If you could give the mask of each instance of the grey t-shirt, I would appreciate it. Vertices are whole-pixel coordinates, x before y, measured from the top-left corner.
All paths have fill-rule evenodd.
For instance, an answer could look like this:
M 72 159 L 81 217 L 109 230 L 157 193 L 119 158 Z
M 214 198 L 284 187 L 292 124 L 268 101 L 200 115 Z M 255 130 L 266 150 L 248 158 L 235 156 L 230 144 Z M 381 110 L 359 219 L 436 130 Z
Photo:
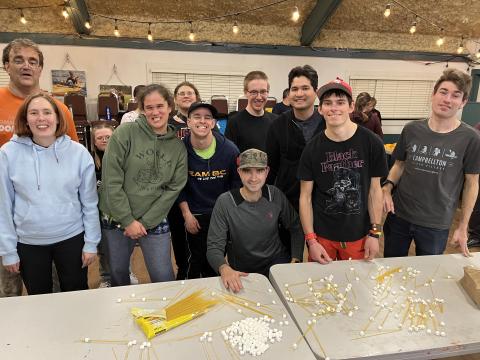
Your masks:
M 321 115 L 316 111 L 315 110 L 311 117 L 305 120 L 299 120 L 294 117 L 294 122 L 302 131 L 302 133 L 306 143 L 309 143 L 312 138 L 313 137 L 318 126 L 322 119 Z
M 262 190 L 262 197 L 256 202 L 248 202 L 237 192 L 235 197 L 232 190 L 219 196 L 215 205 L 212 215 L 208 232 L 207 247 L 207 259 L 214 270 L 218 272 L 219 267 L 225 263 L 225 251 L 227 252 L 229 265 L 235 270 L 247 272 L 268 273 L 268 268 L 272 261 L 281 257 L 288 257 L 287 250 L 280 240 L 278 226 L 279 220 L 291 234 L 291 256 L 299 259 L 303 259 L 304 240 L 298 215 L 283 193 L 276 187 L 269 185 L 265 185 Z
M 480 136 L 476 130 L 464 123 L 454 130 L 448 133 L 438 133 L 433 131 L 428 127 L 428 120 L 413 121 L 405 126 L 393 154 L 393 159 L 405 161 L 405 167 L 393 197 L 396 215 L 414 224 L 439 229 L 447 229 L 451 226 L 452 218 L 457 207 L 461 190 L 463 186 L 465 174 L 480 174 Z

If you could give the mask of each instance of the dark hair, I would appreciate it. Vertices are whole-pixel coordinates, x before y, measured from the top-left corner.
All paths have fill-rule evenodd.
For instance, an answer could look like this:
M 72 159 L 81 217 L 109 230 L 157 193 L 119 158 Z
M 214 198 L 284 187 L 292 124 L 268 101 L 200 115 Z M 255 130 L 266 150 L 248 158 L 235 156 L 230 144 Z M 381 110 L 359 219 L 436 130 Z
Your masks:
M 143 85 L 139 85 L 135 86 L 135 87 L 133 91 L 133 96 L 137 102 L 141 91 L 143 91 L 143 89 L 147 86 Z
M 189 87 L 194 90 L 196 97 L 195 103 L 196 102 L 200 102 L 201 100 L 199 92 L 195 85 L 192 83 L 187 81 L 183 81 L 176 86 L 174 90 L 174 97 L 176 97 L 179 89 L 183 86 L 185 86 Z
M 45 93 L 39 93 L 28 96 L 20 107 L 17 113 L 14 123 L 15 134 L 20 137 L 32 137 L 33 135 L 28 125 L 27 116 L 29 106 L 32 101 L 37 98 L 43 98 L 48 101 L 51 105 L 56 115 L 58 123 L 55 134 L 57 138 L 66 134 L 67 128 L 67 123 L 64 117 L 63 113 L 59 108 L 55 101 L 52 97 Z
M 101 162 L 97 147 L 95 145 L 95 136 L 96 130 L 102 129 L 104 128 L 111 129 L 113 134 L 114 129 L 115 129 L 111 121 L 99 120 L 91 122 L 90 141 L 91 139 L 91 152 L 94 158 L 94 162 L 97 169 L 101 169 Z
M 287 97 L 288 97 L 290 90 L 291 89 L 287 88 L 283 90 L 282 98 L 285 99 Z
M 255 70 L 257 71 L 252 71 L 247 74 L 244 79 L 244 91 L 248 91 L 248 84 L 252 81 L 258 79 L 267 81 L 267 87 L 268 91 L 270 89 L 270 85 L 268 82 L 268 76 L 262 71 L 261 71 Z
M 316 71 L 309 65 L 305 65 L 302 67 L 300 66 L 292 68 L 288 75 L 288 84 L 290 89 L 294 78 L 295 78 L 303 76 L 310 80 L 311 85 L 314 89 L 316 91 L 318 87 L 318 75 Z
M 145 88 L 140 93 L 138 102 L 139 104 L 139 109 L 143 111 L 144 109 L 144 103 L 146 96 L 147 96 L 155 92 L 159 93 L 167 102 L 169 106 L 173 111 L 174 107 L 174 100 L 172 95 L 168 89 L 164 86 L 159 84 L 152 84 L 145 86 Z
M 3 50 L 2 59 L 3 66 L 4 65 L 9 62 L 9 58 L 11 50 L 23 48 L 31 48 L 36 51 L 39 57 L 39 64 L 43 69 L 44 59 L 43 54 L 36 43 L 35 43 L 29 39 L 23 38 L 13 39 Z
M 334 95 L 340 98 L 342 97 L 346 97 L 349 104 L 350 105 L 352 104 L 353 100 L 351 96 L 347 93 L 346 92 L 339 89 L 333 89 L 329 90 L 324 93 L 319 100 L 320 106 L 323 104 L 324 99 L 333 95 Z
M 434 88 L 433 94 L 436 94 L 442 82 L 448 81 L 454 83 L 459 90 L 464 94 L 462 100 L 466 100 L 468 98 L 472 85 L 472 80 L 471 76 L 463 72 L 463 71 L 451 68 L 447 68 L 449 69 L 444 70 L 442 75 L 436 82 Z

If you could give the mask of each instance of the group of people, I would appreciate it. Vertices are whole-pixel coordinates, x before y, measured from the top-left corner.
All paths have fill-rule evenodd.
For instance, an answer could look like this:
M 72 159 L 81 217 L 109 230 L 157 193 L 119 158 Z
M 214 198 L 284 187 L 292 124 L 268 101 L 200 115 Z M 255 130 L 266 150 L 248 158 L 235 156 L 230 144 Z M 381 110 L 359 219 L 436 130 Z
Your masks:
M 139 107 L 115 129 L 103 121 L 92 124 L 93 155 L 76 142 L 71 116 L 65 106 L 39 90 L 38 81 L 43 65 L 43 56 L 37 45 L 28 40 L 19 39 L 11 42 L 3 51 L 3 63 L 10 77 L 9 88 L 0 89 L 0 122 L 14 118 L 10 131 L 3 134 L 0 153 L 0 255 L 2 259 L 0 286 L 3 296 L 21 294 L 20 275 L 30 295 L 52 292 L 52 272 L 57 272 L 61 291 L 87 289 L 87 267 L 95 260 L 98 246 L 102 276 L 108 276 L 111 286 L 130 285 L 130 259 L 135 245 L 141 247 L 151 282 L 175 280 L 170 250 L 172 244 L 178 269 L 177 279 L 220 276 L 225 287 L 235 292 L 242 290 L 242 277 L 253 271 L 267 275 L 271 266 L 278 263 L 301 262 L 307 244 L 309 260 L 325 264 L 333 260 L 372 259 L 378 254 L 384 213 L 388 213 L 385 225 L 385 256 L 407 256 L 411 241 L 415 241 L 417 255 L 440 254 L 444 251 L 454 213 L 461 197 L 461 214 L 452 238 L 468 256 L 468 225 L 478 193 L 480 165 L 480 134 L 458 119 L 455 114 L 466 104 L 471 86 L 470 76 L 458 70 L 446 69 L 433 88 L 431 116 L 425 120 L 414 121 L 405 126 L 393 155 L 395 163 L 389 171 L 381 137 L 367 124 L 380 122 L 380 115 L 372 115 L 372 98 L 364 93 L 354 104 L 351 85 L 338 78 L 319 87 L 317 72 L 309 65 L 295 67 L 289 73 L 284 111 L 277 115 L 264 111 L 271 85 L 263 71 L 251 71 L 244 78 L 244 93 L 248 100 L 247 107 L 229 118 L 224 136 L 216 129 L 217 109 L 202 101 L 194 84 L 183 82 L 172 92 L 158 84 L 142 86 L 135 94 Z M 313 106 L 318 97 L 318 112 Z

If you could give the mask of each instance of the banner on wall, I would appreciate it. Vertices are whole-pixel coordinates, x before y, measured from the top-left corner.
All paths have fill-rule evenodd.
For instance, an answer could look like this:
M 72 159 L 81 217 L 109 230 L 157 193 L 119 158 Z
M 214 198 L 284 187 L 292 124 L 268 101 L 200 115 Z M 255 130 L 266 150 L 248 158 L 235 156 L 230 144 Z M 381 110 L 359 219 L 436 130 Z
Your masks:
M 69 93 L 76 93 L 87 97 L 86 82 L 86 75 L 85 71 L 69 70 L 52 70 L 52 94 L 55 96 L 63 96 Z

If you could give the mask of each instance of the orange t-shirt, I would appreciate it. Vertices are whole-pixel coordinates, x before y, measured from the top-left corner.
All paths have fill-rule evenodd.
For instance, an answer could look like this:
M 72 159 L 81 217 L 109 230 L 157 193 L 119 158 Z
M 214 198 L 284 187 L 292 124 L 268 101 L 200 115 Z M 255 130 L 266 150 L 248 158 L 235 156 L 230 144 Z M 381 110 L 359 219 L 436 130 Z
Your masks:
M 11 93 L 8 88 L 0 88 L 0 146 L 8 142 L 14 133 L 14 120 L 19 109 L 25 99 L 18 97 Z M 56 104 L 62 112 L 67 122 L 67 135 L 69 135 L 71 139 L 78 142 L 78 137 L 76 132 L 75 125 L 73 118 L 68 108 L 61 102 L 55 99 Z

